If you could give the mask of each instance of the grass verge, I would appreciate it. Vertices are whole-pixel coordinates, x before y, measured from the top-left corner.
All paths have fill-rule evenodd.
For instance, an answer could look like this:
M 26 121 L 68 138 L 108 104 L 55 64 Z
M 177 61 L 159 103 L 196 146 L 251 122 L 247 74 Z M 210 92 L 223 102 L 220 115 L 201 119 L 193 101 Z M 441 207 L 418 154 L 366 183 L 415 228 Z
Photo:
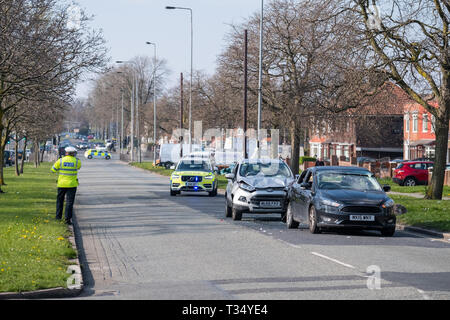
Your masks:
M 174 170 L 168 169 L 163 168 L 165 167 L 156 167 L 150 162 L 144 162 L 140 163 L 132 162 L 134 163 L 129 163 L 133 166 L 150 171 L 154 173 L 159 174 L 165 176 L 170 176 Z M 228 182 L 226 178 L 225 177 L 221 175 L 217 175 L 218 179 L 218 189 L 225 189 Z
M 69 259 L 75 258 L 76 254 L 67 238 L 69 231 L 65 224 L 54 219 L 56 202 L 56 175 L 50 173 L 51 163 L 42 163 L 39 169 L 27 164 L 24 169 L 25 174 L 17 178 L 12 167 L 5 168 L 5 181 L 8 185 L 1 188 L 6 192 L 0 196 L 0 292 L 20 292 L 59 287 L 67 287 L 66 282 L 70 275 L 66 273 L 67 267 L 70 263 Z
M 420 193 L 424 195 L 426 194 L 426 190 L 427 186 L 425 185 L 411 186 L 413 187 L 407 186 L 401 186 L 393 182 L 392 179 L 386 178 L 378 180 L 381 185 L 382 185 L 386 184 L 391 186 L 391 191 L 403 193 Z M 450 187 L 448 186 L 444 186 L 443 195 L 445 197 L 449 197 L 450 195 Z
M 428 200 L 420 199 L 399 195 L 389 195 L 396 203 L 401 204 L 406 207 L 408 212 L 405 214 L 397 217 L 398 223 L 413 226 L 426 228 L 444 232 L 450 232 L 450 201 L 442 200 Z

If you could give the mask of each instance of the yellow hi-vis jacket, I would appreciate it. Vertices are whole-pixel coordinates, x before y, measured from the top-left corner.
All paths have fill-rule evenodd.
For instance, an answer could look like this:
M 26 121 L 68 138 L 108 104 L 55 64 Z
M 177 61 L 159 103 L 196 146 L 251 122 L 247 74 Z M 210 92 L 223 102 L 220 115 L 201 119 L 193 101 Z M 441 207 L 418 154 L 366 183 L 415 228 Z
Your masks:
M 58 177 L 57 188 L 73 188 L 78 186 L 78 182 L 77 175 L 78 171 L 81 167 L 81 161 L 73 156 L 65 156 L 56 161 L 52 167 L 51 172 L 58 173 Z

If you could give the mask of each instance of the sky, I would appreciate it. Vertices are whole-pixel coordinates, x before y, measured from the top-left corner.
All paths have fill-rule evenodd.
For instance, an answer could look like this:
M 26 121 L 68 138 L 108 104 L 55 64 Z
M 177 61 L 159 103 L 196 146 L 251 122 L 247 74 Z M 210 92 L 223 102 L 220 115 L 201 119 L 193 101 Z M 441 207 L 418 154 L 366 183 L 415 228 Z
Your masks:
M 129 60 L 137 56 L 146 56 L 153 57 L 153 46 L 147 45 L 146 41 L 157 43 L 157 57 L 166 59 L 167 65 L 171 72 L 167 82 L 168 87 L 177 86 L 181 71 L 187 76 L 190 71 L 190 15 L 188 10 L 167 10 L 164 6 L 190 7 L 193 12 L 194 42 L 193 66 L 195 70 L 202 70 L 209 74 L 213 73 L 215 69 L 217 56 L 222 52 L 225 46 L 225 36 L 230 30 L 230 24 L 239 24 L 261 8 L 261 0 L 75 0 L 90 15 L 95 15 L 91 26 L 97 29 L 101 29 L 107 42 L 106 46 L 110 49 L 111 63 L 118 60 Z M 76 94 L 78 98 L 87 98 L 92 82 L 88 80 L 81 80 L 77 88 Z M 85 79 L 92 78 L 92 75 L 85 75 Z

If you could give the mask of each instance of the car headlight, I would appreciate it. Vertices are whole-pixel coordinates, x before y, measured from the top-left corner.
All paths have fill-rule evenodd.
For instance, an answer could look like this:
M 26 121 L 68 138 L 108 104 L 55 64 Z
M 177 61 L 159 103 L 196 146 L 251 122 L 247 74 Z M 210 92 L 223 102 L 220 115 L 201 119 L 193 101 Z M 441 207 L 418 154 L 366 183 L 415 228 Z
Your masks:
M 320 202 L 320 203 L 322 207 L 326 213 L 336 213 L 339 211 L 339 207 L 342 205 L 339 203 L 331 200 L 325 199 Z
M 214 177 L 214 175 L 212 174 L 209 175 L 204 177 L 205 180 L 212 180 Z
M 180 178 L 182 176 L 178 175 L 173 175 L 172 174 L 171 179 L 175 180 Z
M 239 185 L 241 189 L 246 190 L 244 191 L 252 192 L 256 190 L 254 187 L 245 183 L 240 183 L 240 185 Z
M 392 199 L 390 199 L 388 200 L 382 204 L 382 207 L 385 208 L 389 208 L 393 207 L 395 203 L 394 202 Z

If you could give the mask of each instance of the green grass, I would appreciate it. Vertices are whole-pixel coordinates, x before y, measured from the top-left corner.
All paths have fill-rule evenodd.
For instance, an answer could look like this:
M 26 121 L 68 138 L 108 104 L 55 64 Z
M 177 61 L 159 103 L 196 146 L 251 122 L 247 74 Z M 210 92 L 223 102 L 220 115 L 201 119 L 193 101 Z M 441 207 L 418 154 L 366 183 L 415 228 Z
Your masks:
M 38 169 L 28 164 L 24 169 L 25 174 L 19 177 L 15 176 L 13 168 L 5 168 L 5 183 L 8 185 L 1 188 L 7 193 L 0 194 L 0 292 L 20 292 L 58 287 L 66 287 L 66 281 L 69 276 L 66 272 L 70 259 L 76 257 L 76 253 L 72 248 L 67 238 L 69 234 L 66 224 L 54 220 L 56 201 L 56 175 L 50 173 L 51 163 L 43 163 Z
M 170 169 L 166 169 L 163 167 L 156 167 L 150 162 L 144 162 L 140 163 L 134 162 L 133 163 L 129 163 L 133 166 L 150 171 L 164 176 L 171 176 L 171 175 L 174 170 Z
M 379 183 L 382 185 L 386 184 L 391 186 L 391 191 L 405 193 L 420 193 L 425 195 L 427 186 L 425 185 L 411 186 L 413 187 L 407 186 L 401 186 L 392 181 L 392 179 L 388 178 L 384 178 L 386 179 L 378 179 Z M 444 198 L 450 196 L 450 186 L 444 186 L 443 194 Z
M 399 223 L 412 226 L 421 227 L 447 232 L 450 231 L 450 201 L 446 200 L 428 200 L 420 199 L 399 195 L 389 195 L 396 203 L 404 205 L 407 209 L 408 213 L 398 216 L 397 220 Z
M 174 170 L 170 169 L 166 169 L 163 167 L 154 167 L 152 163 L 150 162 L 146 162 L 138 163 L 135 162 L 130 165 L 140 168 L 165 176 L 170 176 Z M 222 175 L 218 175 L 218 189 L 226 189 L 226 186 L 228 182 L 226 178 Z

